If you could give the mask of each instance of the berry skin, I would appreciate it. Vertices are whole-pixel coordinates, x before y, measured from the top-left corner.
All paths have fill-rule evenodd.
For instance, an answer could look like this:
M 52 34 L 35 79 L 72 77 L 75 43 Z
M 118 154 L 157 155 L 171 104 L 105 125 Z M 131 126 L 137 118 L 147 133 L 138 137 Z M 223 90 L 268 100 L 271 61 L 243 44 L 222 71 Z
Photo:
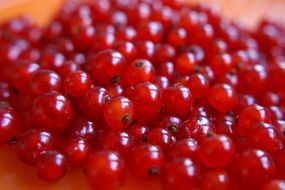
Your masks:
M 122 96 L 118 96 L 109 100 L 104 106 L 104 116 L 105 120 L 111 129 L 116 130 L 123 129 L 130 125 L 133 121 L 135 112 L 134 111 L 134 107 L 131 101 L 128 99 Z
M 155 72 L 155 70 L 153 66 L 148 60 L 144 59 L 137 59 L 133 61 L 126 69 L 125 79 L 128 84 L 133 85 L 137 84 L 141 82 L 150 82 L 154 80 Z
M 266 123 L 258 123 L 255 125 L 247 131 L 246 135 L 246 139 L 247 139 L 250 147 L 250 145 L 253 146 L 255 148 L 259 148 L 266 151 L 270 153 L 273 153 L 277 151 L 282 149 L 283 146 L 282 143 L 281 139 L 278 132 L 273 125 Z
M 197 64 L 194 54 L 190 53 L 184 53 L 180 55 L 179 55 L 176 60 L 175 65 L 175 70 L 182 75 L 187 75 L 191 74 L 195 71 Z
M 198 143 L 195 139 L 187 138 L 189 139 L 185 139 L 179 140 L 177 141 L 168 148 L 168 155 L 172 158 L 180 158 L 187 157 L 192 159 L 196 161 L 198 160 Z
M 115 151 L 119 153 L 123 156 L 127 156 L 129 152 L 133 146 L 134 145 L 134 141 L 132 137 L 126 132 L 119 132 L 115 131 L 107 134 L 102 138 L 101 142 L 103 149 Z
M 235 91 L 230 85 L 224 84 L 216 84 L 209 90 L 207 98 L 209 103 L 218 111 L 224 113 L 230 111 L 236 106 L 237 102 L 237 95 Z
M 234 62 L 233 63 L 231 55 L 227 54 L 228 53 L 224 53 L 220 55 L 215 56 L 211 63 L 211 66 L 215 74 L 218 76 L 224 75 L 228 72 L 235 67 Z
M 44 153 L 43 153 L 40 158 L 36 166 L 36 169 L 38 177 L 43 180 L 47 182 L 55 182 L 61 179 L 65 174 L 67 170 L 67 162 L 65 157 L 61 153 L 54 151 L 48 151 Z
M 78 118 L 71 123 L 70 130 L 70 137 L 77 139 L 83 139 L 88 142 L 88 143 L 93 144 L 96 139 L 97 141 L 98 130 L 98 126 L 96 125 L 91 121 L 87 120 L 83 118 Z
M 194 98 L 199 98 L 203 97 L 207 95 L 209 89 L 209 85 L 210 85 L 208 80 L 204 75 L 198 74 L 194 74 L 192 75 L 191 75 L 188 81 L 189 82 L 186 82 L 185 86 L 189 88 Z
M 131 136 L 132 136 L 135 142 L 138 143 L 146 142 L 147 141 L 147 137 L 149 132 L 149 128 L 150 128 L 147 124 L 141 123 L 136 123 L 132 125 L 127 129 L 127 130 L 130 135 Z
M 61 85 L 61 80 L 60 76 L 51 70 L 43 69 L 41 70 L 36 71 L 30 82 L 30 93 L 35 96 L 38 96 L 50 91 L 61 91 L 62 83 Z
M 69 100 L 65 97 L 59 93 L 52 91 L 54 92 L 49 92 L 42 95 L 35 99 L 32 106 L 32 111 L 34 116 L 36 120 L 37 125 L 44 128 L 45 129 L 50 130 L 56 132 L 61 132 L 65 130 L 73 119 L 73 109 L 71 104 Z
M 15 137 L 18 131 L 19 127 L 19 121 L 18 116 L 14 110 L 12 108 L 8 107 L 4 107 L 0 106 L 0 144 L 2 144 L 6 143 L 14 137 Z
M 173 86 L 175 87 L 170 87 L 164 90 L 163 95 L 163 100 L 165 108 L 165 111 L 170 114 L 172 114 L 178 116 L 185 116 L 190 110 L 193 104 L 193 98 L 191 93 L 189 89 L 185 87 L 179 86 Z
M 87 117 L 94 120 L 100 120 L 103 116 L 103 108 L 105 104 L 110 98 L 110 96 L 106 89 L 102 87 L 94 87 L 90 89 L 89 89 L 85 95 L 85 96 L 82 97 L 79 103 L 79 106 L 80 108 Z
M 173 137 L 171 133 L 168 129 L 158 128 L 154 128 L 150 130 L 148 134 L 147 141 L 150 145 L 151 144 L 158 146 L 162 149 L 164 150 L 165 149 L 173 143 Z
M 261 187 L 261 190 L 285 190 L 285 182 L 284 180 L 280 180 L 276 179 L 277 180 L 271 180 L 269 181 Z
M 91 73 L 95 83 L 100 85 L 115 84 L 119 83 L 123 70 L 125 66 L 125 59 L 122 54 L 116 51 L 110 50 L 105 50 L 98 52 L 92 60 L 90 60 L 90 65 Z
M 224 135 L 214 135 L 207 138 L 204 138 L 201 142 L 199 146 L 199 157 L 202 163 L 206 166 L 212 168 L 223 168 L 229 165 L 233 159 L 235 155 L 235 146 L 233 141 L 228 137 Z
M 129 165 L 130 163 L 130 170 L 133 176 L 134 175 L 136 178 L 141 179 L 150 179 L 158 175 L 159 175 L 162 165 L 163 167 L 164 161 L 164 155 L 162 151 L 159 147 L 152 145 L 146 144 L 142 144 L 134 147 L 134 148 L 130 154 Z
M 85 140 L 81 139 L 76 139 L 72 138 L 74 139 L 70 139 L 66 142 L 63 150 L 69 166 L 72 168 L 78 168 L 84 166 L 85 162 L 86 162 L 91 150 L 91 148 L 90 146 Z
M 111 151 L 104 150 L 102 151 L 98 151 L 90 155 L 90 156 L 86 164 L 85 170 L 85 174 L 88 182 L 92 189 L 99 189 L 110 190 L 117 189 L 123 185 L 126 178 L 127 168 L 126 170 L 126 165 L 124 161 L 120 156 L 118 153 Z
M 258 189 L 258 187 L 267 180 L 274 177 L 275 169 L 275 163 L 272 157 L 271 157 L 265 152 L 261 150 L 255 149 L 248 149 L 250 150 L 246 150 L 238 155 L 237 155 L 235 159 L 233 168 L 235 177 L 238 181 L 241 186 L 242 187 L 246 187 L 249 189 Z
M 210 190 L 215 189 L 224 190 L 228 190 L 232 189 L 232 182 L 231 178 L 229 174 L 226 170 L 212 170 L 207 172 L 203 175 L 203 176 L 201 180 L 201 189 L 204 190 Z
M 178 189 L 182 190 L 193 189 L 197 188 L 197 180 L 199 179 L 200 175 L 200 171 L 197 165 L 189 158 L 176 158 L 166 163 L 164 167 L 163 168 L 161 180 L 162 185 L 165 190 L 171 190 Z
M 142 122 L 149 122 L 159 117 L 162 107 L 162 90 L 156 85 L 152 83 L 147 82 L 143 82 L 136 85 L 132 88 L 129 89 L 129 94 L 128 92 L 127 96 L 132 102 L 133 103 L 136 115 L 136 120 Z
M 149 40 L 155 43 L 161 42 L 163 35 L 163 27 L 161 23 L 159 22 L 152 21 L 148 22 L 144 22 L 139 25 L 137 29 L 138 32 L 138 36 L 139 40 Z
M 252 105 L 247 107 L 242 110 L 239 116 L 238 125 L 237 127 L 239 132 L 241 135 L 245 135 L 249 129 L 253 127 L 255 125 L 260 122 L 263 122 L 270 123 L 270 117 L 268 112 L 267 109 L 261 106 L 257 105 Z
M 88 74 L 82 71 L 77 71 L 73 72 L 68 75 L 67 76 L 64 81 L 64 86 L 65 92 L 69 95 L 76 97 L 81 97 L 85 95 L 86 93 L 90 88 L 92 83 L 91 79 L 88 75 Z
M 16 150 L 18 157 L 24 164 L 31 165 L 35 165 L 39 159 L 41 154 L 46 151 L 54 149 L 56 145 L 56 140 L 54 136 L 51 133 L 42 131 L 34 130 L 31 130 L 27 131 L 18 137 L 17 141 Z

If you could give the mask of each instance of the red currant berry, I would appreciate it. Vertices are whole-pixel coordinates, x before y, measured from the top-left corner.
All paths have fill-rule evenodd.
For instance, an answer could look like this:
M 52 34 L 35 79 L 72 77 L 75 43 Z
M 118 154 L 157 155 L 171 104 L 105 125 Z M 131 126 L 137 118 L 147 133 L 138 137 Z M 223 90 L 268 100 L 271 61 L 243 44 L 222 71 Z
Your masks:
M 144 59 L 136 59 L 138 60 L 134 60 L 132 64 L 131 64 L 126 68 L 125 79 L 128 84 L 133 85 L 134 85 L 141 82 L 145 82 L 149 81 L 150 82 L 154 80 L 155 72 L 155 70 L 153 66 L 148 60 Z
M 130 125 L 133 121 L 135 112 L 134 111 L 134 107 L 131 101 L 128 99 L 122 96 L 118 96 L 109 100 L 104 106 L 104 118 L 107 123 L 111 129 L 116 130 L 125 128 Z
M 176 158 L 166 163 L 163 169 L 162 174 L 161 182 L 164 189 L 167 190 L 172 190 L 177 189 L 182 190 L 193 189 L 197 188 L 198 178 L 199 180 L 200 175 L 200 171 L 197 165 L 189 158 Z
M 236 92 L 230 85 L 224 84 L 216 84 L 209 90 L 207 98 L 209 103 L 217 110 L 220 112 L 226 112 L 230 111 L 236 106 L 237 102 L 237 96 Z
M 119 83 L 123 70 L 125 66 L 125 59 L 122 54 L 116 51 L 110 50 L 103 50 L 105 51 L 98 52 L 95 56 L 95 57 L 90 60 L 90 67 L 93 79 L 94 79 L 95 83 L 102 85 L 103 84 L 114 84 Z
M 85 95 L 86 93 L 90 88 L 92 83 L 91 79 L 88 74 L 82 71 L 76 71 L 74 72 L 73 72 L 68 75 L 67 76 L 64 81 L 64 86 L 65 92 L 69 95 L 76 97 L 81 97 Z
M 27 131 L 21 135 L 17 139 L 16 151 L 19 159 L 24 163 L 28 165 L 35 165 L 39 159 L 40 155 L 45 151 L 54 149 L 56 145 L 56 140 L 54 136 L 50 133 L 36 130 L 31 130 Z
M 87 180 L 90 186 L 94 189 L 101 189 L 110 190 L 117 189 L 123 185 L 126 178 L 127 168 L 126 170 L 126 165 L 124 161 L 119 155 L 118 153 L 111 151 L 104 150 L 102 151 L 98 151 L 92 154 L 89 158 L 86 165 L 85 170 L 85 174 L 87 178 Z
M 65 174 L 67 170 L 67 162 L 65 157 L 61 153 L 54 151 L 48 151 L 42 154 L 36 166 L 36 169 L 38 177 L 43 180 L 49 182 L 55 182 L 61 179 Z
M 52 91 L 54 92 L 49 92 L 42 95 L 35 99 L 32 106 L 32 111 L 34 116 L 36 120 L 37 125 L 45 129 L 57 132 L 61 132 L 65 130 L 73 119 L 73 109 L 71 104 L 69 100 L 65 97 L 59 93 Z
M 199 157 L 202 163 L 206 166 L 212 168 L 223 168 L 229 165 L 233 159 L 235 155 L 235 146 L 233 141 L 228 137 L 224 135 L 213 135 L 202 140 L 199 146 Z
M 18 116 L 12 108 L 8 107 L 0 106 L 0 144 L 2 144 L 6 143 L 14 137 L 15 137 L 19 129 L 19 120 Z
M 163 166 L 164 162 L 164 155 L 160 148 L 156 146 L 147 144 L 143 144 L 135 146 L 130 155 L 130 161 L 129 159 L 130 169 L 131 173 L 136 177 L 140 179 L 149 179 L 156 176 L 160 173 L 161 167 Z

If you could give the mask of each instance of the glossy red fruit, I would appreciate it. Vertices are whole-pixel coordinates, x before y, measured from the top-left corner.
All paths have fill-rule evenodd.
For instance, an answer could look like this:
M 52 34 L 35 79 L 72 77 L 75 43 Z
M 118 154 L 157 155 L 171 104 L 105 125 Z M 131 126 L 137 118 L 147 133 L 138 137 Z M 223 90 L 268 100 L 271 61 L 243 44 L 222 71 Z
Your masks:
M 261 150 L 255 149 L 250 149 L 244 151 L 236 156 L 233 169 L 234 169 L 234 174 L 241 187 L 245 187 L 249 189 L 251 189 L 260 188 L 260 187 L 265 181 L 270 179 L 274 177 L 275 170 L 276 168 L 275 163 L 272 157 L 265 152 Z
M 189 88 L 194 98 L 200 98 L 206 96 L 208 92 L 210 85 L 208 80 L 204 75 L 198 74 L 194 74 L 190 76 L 188 82 L 186 82 L 185 86 Z
M 207 136 L 215 131 L 215 129 L 213 124 L 207 117 L 203 116 L 195 116 L 185 121 L 181 124 L 179 126 L 176 131 L 175 135 L 178 139 L 182 139 L 193 138 L 200 140 L 206 138 Z
M 231 138 L 228 137 L 224 135 L 217 135 L 213 135 L 205 138 L 200 142 L 199 147 L 199 157 L 202 163 L 206 166 L 210 168 L 223 168 L 228 166 L 232 161 L 235 155 L 235 147 L 234 143 Z
M 132 102 L 133 103 L 136 115 L 136 120 L 142 122 L 149 122 L 159 117 L 162 107 L 162 90 L 156 85 L 152 83 L 147 82 L 143 82 L 136 85 L 132 88 L 130 88 L 128 94 L 126 94 L 127 96 Z
M 138 143 L 146 142 L 147 140 L 147 138 L 149 131 L 150 126 L 146 125 L 148 124 L 140 123 L 136 123 L 132 125 L 127 129 L 127 130 L 130 136 L 132 136 L 135 142 Z
M 175 63 L 175 69 L 179 74 L 183 75 L 187 75 L 192 74 L 195 70 L 197 66 L 197 62 L 195 58 L 194 54 L 190 53 L 184 53 L 180 55 L 179 55 L 176 60 Z
M 6 143 L 14 137 L 15 137 L 17 133 L 19 130 L 19 118 L 15 111 L 10 107 L 8 107 L 0 106 L 0 144 L 2 144 Z
M 132 136 L 131 136 L 126 132 L 119 132 L 115 131 L 107 134 L 102 138 L 101 143 L 103 149 L 115 151 L 119 153 L 123 156 L 127 156 L 128 154 L 131 150 L 134 145 L 134 140 Z
M 95 83 L 100 85 L 115 84 L 119 83 L 125 67 L 125 59 L 122 54 L 116 51 L 110 50 L 104 50 L 100 52 L 98 52 L 95 56 L 95 57 L 90 60 L 90 69 Z
M 168 148 L 168 155 L 172 158 L 181 158 L 188 157 L 194 160 L 194 161 L 198 161 L 198 143 L 195 139 L 189 138 L 187 139 L 182 139 L 177 141 Z
M 264 184 L 261 188 L 261 190 L 285 190 L 285 182 L 284 180 L 280 180 L 276 179 L 275 180 L 271 180 Z
M 134 85 L 139 83 L 142 82 L 152 82 L 154 79 L 155 74 L 155 70 L 153 66 L 148 60 L 144 59 L 136 59 L 126 68 L 125 77 L 126 82 L 130 85 Z
M 33 103 L 32 108 L 33 116 L 34 116 L 36 120 L 36 124 L 40 127 L 50 131 L 59 132 L 65 131 L 73 118 L 73 109 L 70 101 L 65 97 L 59 93 L 52 91 L 54 92 L 49 92 L 42 95 L 35 99 Z
M 87 120 L 83 118 L 77 118 L 71 123 L 70 130 L 70 136 L 73 138 L 79 139 L 83 139 L 92 145 L 97 139 L 99 127 L 91 121 Z
M 282 149 L 283 145 L 280 137 L 278 132 L 274 126 L 270 124 L 266 123 L 258 123 L 249 129 L 248 130 L 246 134 L 246 138 L 249 144 L 249 146 L 253 146 L 253 148 L 258 148 L 266 151 L 270 153 L 273 153 L 277 151 Z
M 106 89 L 102 87 L 92 87 L 92 88 L 88 90 L 84 97 L 82 97 L 79 103 L 79 106 L 82 111 L 87 117 L 92 119 L 95 120 L 100 120 L 103 116 L 103 108 L 106 102 L 109 101 L 110 97 L 110 96 Z
M 161 180 L 162 185 L 164 189 L 169 190 L 179 189 L 181 190 L 194 189 L 198 187 L 198 180 L 200 176 L 200 170 L 197 165 L 198 164 L 194 163 L 192 159 L 188 158 L 176 158 L 166 163 L 164 167 L 163 168 Z
M 120 156 L 118 153 L 111 151 L 104 150 L 102 151 L 98 151 L 92 154 L 89 158 L 86 164 L 85 170 L 85 174 L 87 179 L 87 181 L 91 187 L 91 188 L 96 189 L 98 188 L 101 189 L 111 190 L 119 188 L 123 185 L 126 178 L 127 170 L 125 162 Z
M 136 178 L 141 179 L 150 179 L 160 174 L 162 166 L 163 166 L 164 162 L 164 155 L 162 151 L 159 147 L 153 145 L 147 144 L 136 145 L 135 147 L 130 154 L 129 163 L 129 167 L 131 172 Z
M 36 169 L 38 177 L 47 182 L 55 182 L 61 179 L 65 174 L 67 170 L 67 162 L 65 157 L 61 153 L 54 151 L 48 151 L 44 153 L 43 153 L 40 158 L 36 166 Z
M 268 112 L 267 109 L 261 106 L 257 105 L 252 105 L 247 107 L 242 110 L 239 116 L 238 125 L 238 130 L 241 135 L 245 135 L 250 128 L 251 128 L 258 123 L 263 122 L 270 123 L 270 117 Z
M 34 76 L 31 78 L 30 85 L 30 93 L 35 96 L 38 96 L 50 91 L 61 91 L 62 83 L 60 76 L 52 70 L 43 69 L 35 72 Z
M 201 189 L 204 190 L 210 190 L 215 189 L 224 190 L 228 190 L 232 189 L 233 185 L 233 183 L 230 174 L 225 170 L 212 170 L 207 172 L 202 176 L 201 183 Z
M 167 129 L 160 128 L 156 127 L 156 128 L 151 129 L 148 134 L 147 141 L 150 144 L 158 146 L 162 149 L 164 150 L 168 147 L 174 142 L 174 138 L 170 131 Z
M 82 71 L 74 71 L 76 72 L 71 72 L 64 80 L 64 89 L 67 94 L 76 97 L 83 97 L 90 88 L 92 83 L 90 76 L 86 73 Z
M 51 133 L 42 131 L 34 130 L 29 130 L 24 133 L 17 138 L 16 152 L 19 159 L 21 161 L 25 164 L 30 165 L 35 165 L 39 159 L 41 154 L 46 151 L 49 150 L 53 150 L 56 146 L 56 141 L 55 137 Z
M 178 116 L 184 116 L 190 111 L 193 104 L 193 98 L 191 93 L 189 89 L 185 87 L 181 86 L 172 86 L 174 87 L 170 87 L 164 90 L 163 95 L 163 100 L 165 111 L 170 114 L 172 114 Z
M 208 102 L 218 111 L 223 113 L 226 112 L 230 111 L 236 106 L 237 102 L 237 97 L 238 99 L 236 92 L 230 85 L 224 84 L 216 84 L 209 90 L 207 98 Z
M 213 60 L 211 62 L 211 66 L 214 72 L 217 76 L 225 75 L 228 72 L 235 67 L 234 62 L 232 60 L 232 56 L 230 54 L 224 53 L 223 54 L 215 56 Z
M 91 148 L 87 141 L 80 139 L 71 138 L 66 142 L 65 143 L 63 150 L 69 167 L 73 168 L 77 168 L 82 167 L 84 166 L 91 151 Z
M 128 99 L 122 96 L 118 96 L 109 100 L 104 106 L 104 118 L 107 123 L 111 129 L 116 130 L 118 130 L 123 129 L 127 127 L 133 122 L 135 115 L 134 107 L 131 101 Z

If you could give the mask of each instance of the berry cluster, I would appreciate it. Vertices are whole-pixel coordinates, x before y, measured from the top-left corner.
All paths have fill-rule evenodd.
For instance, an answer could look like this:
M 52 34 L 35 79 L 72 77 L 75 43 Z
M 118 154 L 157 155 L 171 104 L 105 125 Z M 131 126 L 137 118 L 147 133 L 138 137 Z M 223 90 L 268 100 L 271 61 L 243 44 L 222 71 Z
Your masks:
M 67 3 L 47 27 L 41 29 L 25 18 L 18 18 L 0 25 L 0 143 L 15 146 L 19 160 L 28 165 L 35 166 L 39 178 L 49 182 L 60 180 L 69 169 L 82 168 L 88 182 L 93 189 L 112 190 L 122 186 L 128 173 L 141 180 L 155 179 L 160 180 L 164 190 L 187 190 L 191 189 L 212 190 L 253 189 L 274 190 L 284 190 L 285 183 L 285 28 L 264 20 L 255 31 L 249 31 L 220 17 L 216 12 L 204 5 L 188 6 L 181 0 L 99 0 L 86 3 Z

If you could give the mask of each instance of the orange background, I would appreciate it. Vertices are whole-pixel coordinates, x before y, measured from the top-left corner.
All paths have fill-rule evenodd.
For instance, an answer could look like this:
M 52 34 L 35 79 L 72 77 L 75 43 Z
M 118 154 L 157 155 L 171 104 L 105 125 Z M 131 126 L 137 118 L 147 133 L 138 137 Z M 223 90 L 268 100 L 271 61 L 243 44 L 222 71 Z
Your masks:
M 81 171 L 69 171 L 67 175 L 60 181 L 54 184 L 48 184 L 39 180 L 36 176 L 34 169 L 24 165 L 19 162 L 16 157 L 14 148 L 7 145 L 0 148 L 0 190 L 87 190 L 89 189 L 86 183 L 83 175 Z M 285 0 L 205 0 L 202 2 L 206 2 L 215 5 L 221 12 L 225 16 L 240 23 L 241 24 L 251 28 L 255 26 L 262 17 L 269 17 L 272 19 L 280 22 L 285 20 L 285 14 L 282 12 L 285 8 Z M 22 14 L 28 15 L 34 18 L 36 22 L 42 25 L 46 24 L 54 13 L 60 8 L 64 1 L 62 0 L 0 0 L 0 22 Z M 121 189 L 127 190 L 144 190 L 142 189 L 155 190 L 160 189 L 158 182 L 156 181 L 139 182 L 134 179 L 128 179 L 127 185 Z M 198 2 L 200 0 L 189 0 L 189 2 L 194 3 Z

